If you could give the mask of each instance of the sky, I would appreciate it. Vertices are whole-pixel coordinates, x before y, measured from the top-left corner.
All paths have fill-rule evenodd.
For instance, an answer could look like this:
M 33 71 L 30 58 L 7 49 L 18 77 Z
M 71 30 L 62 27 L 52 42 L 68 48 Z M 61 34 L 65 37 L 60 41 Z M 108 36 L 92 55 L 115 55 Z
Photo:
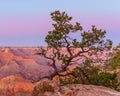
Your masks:
M 113 43 L 114 47 L 115 46 L 119 43 L 120 43 L 120 0 L 0 0 L 0 46 L 45 46 L 46 44 L 44 41 L 45 36 L 47 35 L 48 31 L 52 30 L 52 25 L 53 21 L 51 20 L 50 13 L 55 11 L 56 10 L 65 11 L 68 15 L 73 17 L 73 21 L 71 22 L 80 22 L 80 23 L 86 31 L 90 29 L 92 25 L 96 25 L 96 27 L 107 31 L 106 38 L 112 39 Z M 74 37 L 77 38 L 79 37 Z

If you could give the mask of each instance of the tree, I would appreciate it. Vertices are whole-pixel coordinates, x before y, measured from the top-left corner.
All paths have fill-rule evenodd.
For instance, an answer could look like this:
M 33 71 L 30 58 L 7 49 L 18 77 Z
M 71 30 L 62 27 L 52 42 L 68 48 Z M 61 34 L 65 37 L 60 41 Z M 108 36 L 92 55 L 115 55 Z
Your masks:
M 93 54 L 94 56 L 101 52 L 105 50 L 109 50 L 112 46 L 112 41 L 108 39 L 106 41 L 105 37 L 106 31 L 101 29 L 98 29 L 94 26 L 92 26 L 91 30 L 87 31 L 83 31 L 83 29 L 79 22 L 76 22 L 75 25 L 74 25 L 69 22 L 73 19 L 64 12 L 56 11 L 51 13 L 51 16 L 52 20 L 56 23 L 52 24 L 54 29 L 53 30 L 48 32 L 48 34 L 45 39 L 45 43 L 46 42 L 48 46 L 45 48 L 41 47 L 40 49 L 39 47 L 39 52 L 36 54 L 43 56 L 51 61 L 49 65 L 49 66 L 53 68 L 54 71 L 53 72 L 50 76 L 46 76 L 47 78 L 52 79 L 53 79 L 53 77 L 57 75 L 60 76 L 66 76 L 72 73 L 69 70 L 69 66 L 76 64 L 83 64 L 83 63 L 79 61 L 81 60 L 85 61 L 87 59 L 91 59 L 95 64 L 96 60 L 97 59 L 92 58 Z M 72 35 L 78 33 L 79 33 L 80 38 L 78 38 L 82 40 L 78 40 L 77 38 L 73 38 Z

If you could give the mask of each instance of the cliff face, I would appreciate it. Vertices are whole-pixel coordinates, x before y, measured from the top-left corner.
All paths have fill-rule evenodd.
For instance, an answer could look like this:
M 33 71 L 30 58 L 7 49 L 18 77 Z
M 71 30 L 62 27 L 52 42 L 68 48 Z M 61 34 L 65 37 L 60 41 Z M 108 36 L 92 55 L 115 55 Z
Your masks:
M 29 80 L 33 80 L 38 79 L 38 78 L 49 74 L 49 70 L 50 70 L 49 66 L 46 66 L 46 65 L 48 61 L 44 58 L 40 56 L 34 54 L 37 52 L 35 50 L 38 48 L 2 48 L 0 52 L 0 78 L 3 78 L 10 75 L 20 76 L 24 78 Z

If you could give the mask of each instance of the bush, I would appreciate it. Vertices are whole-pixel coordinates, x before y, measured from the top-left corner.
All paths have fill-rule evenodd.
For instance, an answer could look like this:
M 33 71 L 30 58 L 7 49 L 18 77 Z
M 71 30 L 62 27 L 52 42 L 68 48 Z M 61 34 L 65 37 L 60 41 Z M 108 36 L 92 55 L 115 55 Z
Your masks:
M 120 69 L 120 43 L 119 45 L 113 48 L 112 52 L 109 52 L 108 57 L 109 55 L 109 60 L 106 61 L 105 67 L 109 69 L 109 67 L 112 67 L 112 70 L 116 69 L 114 70 L 119 69 Z
M 89 79 L 90 79 L 90 83 L 94 85 L 98 85 L 112 88 L 116 90 L 118 90 L 118 87 L 120 83 L 118 82 L 116 73 L 115 73 L 101 72 L 95 76 L 90 76 Z
M 81 67 L 76 67 L 72 72 L 72 76 L 70 76 L 64 79 L 62 78 L 58 79 L 60 80 L 60 83 L 65 84 L 90 84 L 102 86 L 108 87 L 113 89 L 118 90 L 118 87 L 120 84 L 117 79 L 117 77 L 116 73 L 111 73 L 104 71 L 106 72 L 99 70 L 101 69 L 97 66 L 92 66 L 89 61 L 87 61 L 83 64 L 85 65 Z

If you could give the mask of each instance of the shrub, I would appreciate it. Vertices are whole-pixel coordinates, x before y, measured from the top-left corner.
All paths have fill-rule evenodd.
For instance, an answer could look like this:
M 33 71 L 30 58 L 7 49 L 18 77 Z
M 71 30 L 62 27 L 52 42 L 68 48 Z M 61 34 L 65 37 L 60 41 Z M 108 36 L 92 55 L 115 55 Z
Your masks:
M 102 72 L 100 72 L 100 73 L 95 76 L 96 77 L 91 76 L 89 77 L 91 85 L 92 84 L 97 85 L 101 85 L 107 87 L 113 88 L 113 89 L 117 90 L 118 87 L 120 83 L 118 82 L 116 73 Z
M 108 87 L 113 89 L 118 90 L 118 88 L 120 84 L 117 79 L 117 77 L 116 73 L 110 73 L 106 71 L 101 71 L 99 67 L 97 66 L 92 66 L 89 61 L 87 61 L 83 64 L 85 65 L 81 67 L 80 66 L 76 67 L 72 72 L 72 76 L 70 76 L 64 79 L 60 78 L 59 81 L 60 79 L 60 83 L 65 84 L 81 84 L 79 83 L 84 84 L 90 84 L 102 86 Z
M 105 67 L 109 69 L 109 67 L 112 67 L 112 70 L 120 69 L 120 43 L 119 45 L 113 48 L 112 52 L 109 52 L 108 56 L 109 58 L 110 59 L 105 62 L 105 64 L 106 62 Z

